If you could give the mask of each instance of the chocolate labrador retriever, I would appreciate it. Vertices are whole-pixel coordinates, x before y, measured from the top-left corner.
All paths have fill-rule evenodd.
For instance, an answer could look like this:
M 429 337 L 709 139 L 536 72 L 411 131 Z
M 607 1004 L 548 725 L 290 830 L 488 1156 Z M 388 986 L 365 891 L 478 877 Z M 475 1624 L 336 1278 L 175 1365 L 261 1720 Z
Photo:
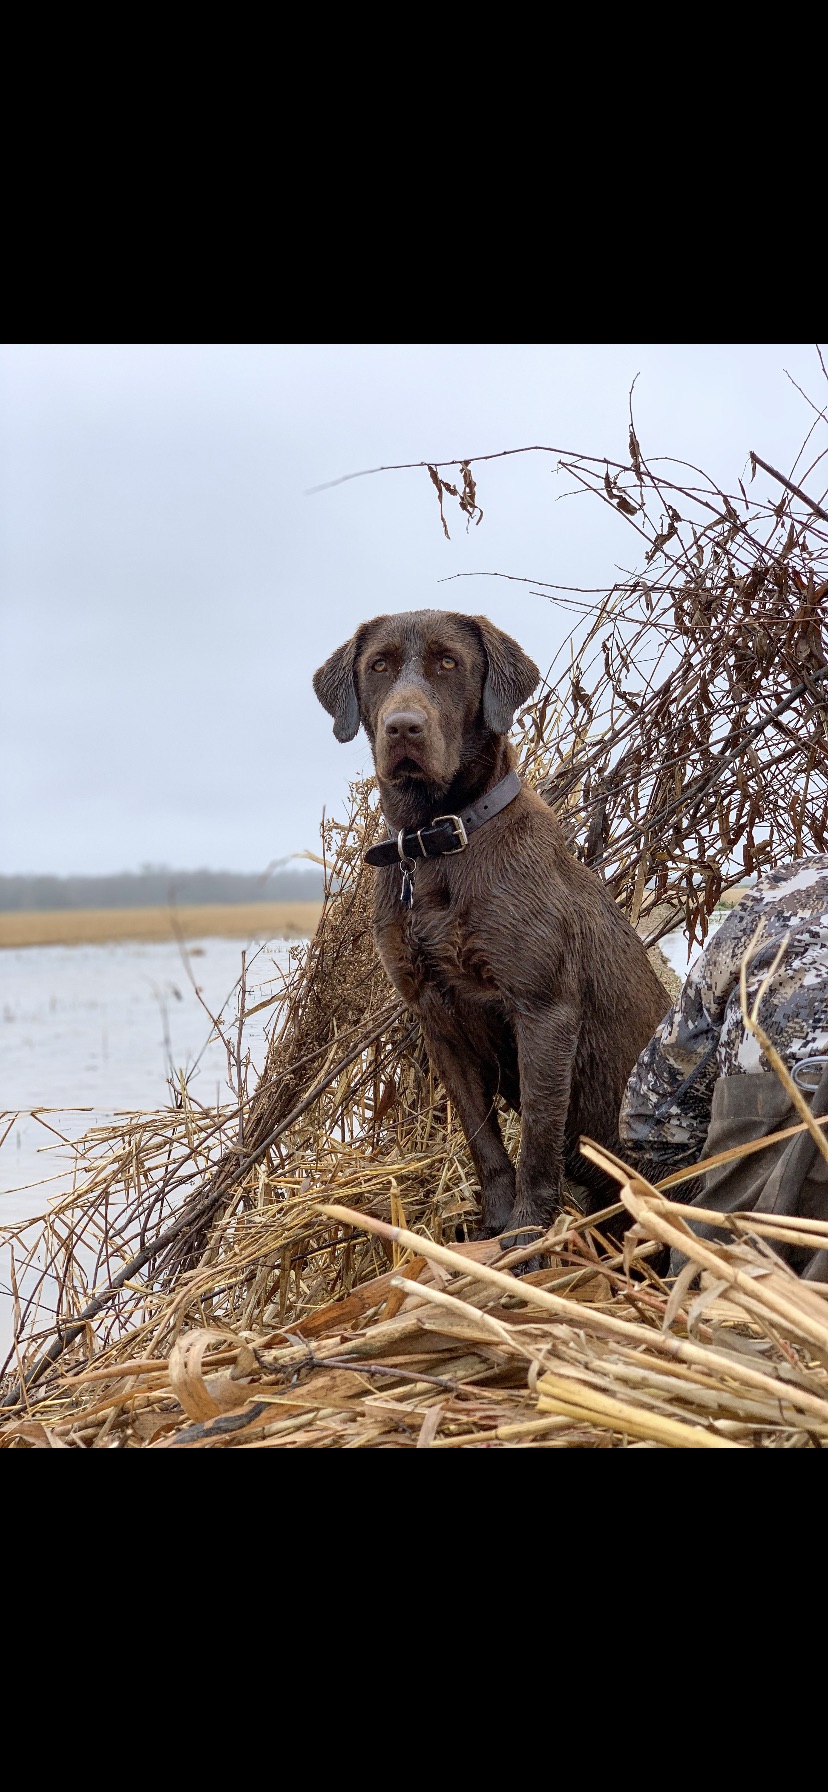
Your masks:
M 374 932 L 379 956 L 393 985 L 419 1017 L 428 1052 L 459 1115 L 481 1185 L 481 1237 L 508 1232 L 503 1248 L 532 1241 L 560 1207 L 564 1171 L 587 1188 L 592 1211 L 617 1192 L 577 1151 L 582 1133 L 620 1152 L 617 1124 L 622 1094 L 632 1066 L 670 1004 L 642 945 L 598 875 L 571 857 L 552 812 L 517 776 L 507 730 L 539 679 L 538 669 L 515 641 L 483 617 L 424 610 L 379 617 L 362 625 L 317 671 L 312 682 L 341 742 L 352 739 L 362 722 L 371 743 L 389 839 L 368 850 L 364 859 L 376 869 Z M 523 1115 L 517 1174 L 502 1141 L 495 1105 L 498 1094 Z

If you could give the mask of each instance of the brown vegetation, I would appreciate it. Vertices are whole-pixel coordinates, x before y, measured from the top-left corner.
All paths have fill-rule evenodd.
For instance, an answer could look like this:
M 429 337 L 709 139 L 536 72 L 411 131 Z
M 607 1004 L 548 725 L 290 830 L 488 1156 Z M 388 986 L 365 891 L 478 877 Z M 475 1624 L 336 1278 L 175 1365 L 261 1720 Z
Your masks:
M 75 1185 L 40 1222 L 6 1228 L 2 1267 L 16 1295 L 16 1353 L 10 1355 L 0 1442 L 10 1447 L 824 1447 L 828 1441 L 828 1295 L 794 1278 L 770 1247 L 784 1235 L 824 1249 L 828 1226 L 730 1215 L 728 1244 L 705 1244 L 687 1230 L 682 1209 L 605 1153 L 597 1155 L 634 1222 L 622 1256 L 605 1239 L 602 1215 L 581 1216 L 576 1200 L 533 1247 L 549 1266 L 515 1283 L 497 1241 L 465 1242 L 476 1208 L 468 1154 L 456 1117 L 431 1073 L 416 1026 L 392 997 L 371 945 L 371 879 L 360 857 L 381 826 L 372 784 L 355 785 L 350 814 L 324 828 L 329 887 L 319 928 L 288 974 L 263 1078 L 247 1092 L 241 1034 L 226 1037 L 238 1098 L 218 1115 L 199 1107 L 182 1081 L 177 1106 L 89 1134 L 77 1149 Z M 672 464 L 647 462 L 631 425 L 628 463 L 564 458 L 574 479 L 617 509 L 643 537 L 644 569 L 603 595 L 555 593 L 580 616 L 561 675 L 518 719 L 522 772 L 559 814 L 574 852 L 601 873 L 631 920 L 651 937 L 678 923 L 699 940 L 720 897 L 756 869 L 828 847 L 828 661 L 822 635 L 828 580 L 828 514 L 806 492 L 809 472 L 727 495 L 696 473 L 680 491 Z M 691 1260 L 687 1273 L 666 1285 L 651 1266 L 658 1247 L 674 1242 Z M 467 461 L 461 471 L 466 521 L 476 492 Z M 503 1136 L 514 1154 L 520 1123 L 506 1115 Z

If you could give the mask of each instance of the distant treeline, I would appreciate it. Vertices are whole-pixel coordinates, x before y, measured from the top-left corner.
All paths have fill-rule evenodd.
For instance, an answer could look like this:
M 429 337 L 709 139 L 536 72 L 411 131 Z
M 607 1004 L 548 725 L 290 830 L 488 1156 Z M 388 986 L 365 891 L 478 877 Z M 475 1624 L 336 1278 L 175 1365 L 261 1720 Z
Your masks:
M 314 901 L 322 899 L 323 885 L 321 869 L 281 869 L 264 878 L 260 875 L 208 870 L 181 871 L 161 866 L 103 876 L 0 875 L 0 912 L 64 909 L 95 909 L 184 905 L 303 901 Z

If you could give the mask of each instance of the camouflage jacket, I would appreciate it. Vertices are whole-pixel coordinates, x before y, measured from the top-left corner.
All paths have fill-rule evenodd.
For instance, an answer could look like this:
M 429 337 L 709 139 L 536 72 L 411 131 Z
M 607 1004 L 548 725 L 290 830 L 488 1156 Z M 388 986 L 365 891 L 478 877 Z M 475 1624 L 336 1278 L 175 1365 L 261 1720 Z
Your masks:
M 790 936 L 776 971 L 759 1007 L 758 1022 L 793 1075 L 798 1065 L 804 1090 L 809 1086 L 803 1060 L 828 1054 L 828 854 L 797 861 L 763 875 L 729 914 L 686 978 L 681 994 L 638 1059 L 624 1093 L 619 1126 L 622 1147 L 630 1162 L 653 1182 L 702 1158 L 710 1119 L 713 1089 L 719 1076 L 773 1072 L 754 1037 L 743 1026 L 740 1001 L 740 966 L 748 950 L 747 988 L 749 1009 L 786 935 Z M 680 1197 L 690 1199 L 690 1184 Z M 809 1085 L 820 1078 L 818 1067 Z

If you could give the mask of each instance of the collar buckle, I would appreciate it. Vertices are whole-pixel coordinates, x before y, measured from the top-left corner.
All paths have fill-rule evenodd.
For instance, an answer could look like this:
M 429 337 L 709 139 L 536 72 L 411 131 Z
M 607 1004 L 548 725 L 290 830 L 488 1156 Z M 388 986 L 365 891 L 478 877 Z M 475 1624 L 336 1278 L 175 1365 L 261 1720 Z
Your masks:
M 453 856 L 466 848 L 468 844 L 468 836 L 461 817 L 455 814 L 444 814 L 433 817 L 432 825 L 436 825 L 441 822 L 448 822 L 452 824 L 457 839 L 459 844 L 450 849 L 444 849 L 443 856 Z

